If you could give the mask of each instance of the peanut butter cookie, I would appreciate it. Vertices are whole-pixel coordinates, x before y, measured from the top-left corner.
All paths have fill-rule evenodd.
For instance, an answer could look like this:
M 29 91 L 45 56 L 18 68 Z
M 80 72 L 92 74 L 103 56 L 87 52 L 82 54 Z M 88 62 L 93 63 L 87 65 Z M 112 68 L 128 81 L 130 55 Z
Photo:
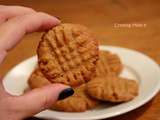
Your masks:
M 89 109 L 91 109 L 97 106 L 99 102 L 93 98 L 92 98 L 86 94 L 85 87 L 86 89 L 85 84 L 82 85 L 74 88 L 74 94 L 71 96 L 65 99 L 57 101 L 51 108 L 52 109 L 61 111 L 72 112 L 81 112 L 85 111 Z M 48 84 L 52 84 L 51 82 L 47 80 L 41 72 L 40 69 L 37 68 L 31 75 L 28 81 L 28 83 L 31 89 L 38 88 Z
M 44 34 L 41 41 L 40 42 L 37 50 L 39 67 L 45 76 L 49 80 L 53 83 L 63 83 L 68 85 L 75 86 L 80 85 L 90 80 L 92 75 L 92 73 L 94 73 L 96 66 L 96 62 L 98 59 L 99 55 L 98 46 L 98 42 L 97 40 L 91 32 L 85 27 L 81 25 L 75 24 L 62 24 L 53 28 Z
M 36 68 L 32 73 L 30 76 L 29 80 L 28 81 L 29 87 L 32 89 L 41 87 L 45 85 L 51 84 L 52 83 L 48 81 L 47 78 L 46 79 L 42 73 L 39 68 Z
M 114 73 L 115 75 L 119 75 L 121 72 L 123 68 L 123 65 L 118 55 L 112 53 L 108 51 L 100 51 L 100 57 L 99 61 L 97 65 L 97 71 L 101 72 L 101 74 L 105 75 L 109 73 Z M 99 72 L 98 74 L 100 74 Z
M 127 79 L 125 78 L 121 78 L 114 75 L 109 75 L 107 76 L 103 76 L 94 78 L 93 80 L 87 83 L 86 88 L 88 94 L 94 98 L 98 99 L 98 100 L 114 102 L 123 102 L 131 100 L 137 96 L 138 94 L 138 83 L 136 81 Z
M 63 100 L 58 101 L 53 105 L 53 109 L 61 111 L 72 112 L 83 112 L 89 109 L 91 109 L 95 108 L 98 104 L 99 103 L 96 99 L 92 98 L 87 94 L 86 93 L 86 89 L 85 84 L 84 84 L 80 86 L 75 88 L 74 91 L 75 92 L 74 95 L 71 96 Z

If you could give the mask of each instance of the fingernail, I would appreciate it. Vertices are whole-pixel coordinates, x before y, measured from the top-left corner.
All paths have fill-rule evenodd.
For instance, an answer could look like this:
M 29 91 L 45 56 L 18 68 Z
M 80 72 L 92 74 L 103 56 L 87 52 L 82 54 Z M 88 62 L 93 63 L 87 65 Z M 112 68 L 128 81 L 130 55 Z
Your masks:
M 62 19 L 58 16 L 55 17 L 60 21 Z
M 60 25 L 61 21 L 60 18 L 52 16 L 55 18 L 53 19 L 57 19 L 56 20 Z
M 66 88 L 68 89 L 64 89 L 59 95 L 58 100 L 61 100 L 66 98 L 74 94 L 74 90 L 71 88 Z

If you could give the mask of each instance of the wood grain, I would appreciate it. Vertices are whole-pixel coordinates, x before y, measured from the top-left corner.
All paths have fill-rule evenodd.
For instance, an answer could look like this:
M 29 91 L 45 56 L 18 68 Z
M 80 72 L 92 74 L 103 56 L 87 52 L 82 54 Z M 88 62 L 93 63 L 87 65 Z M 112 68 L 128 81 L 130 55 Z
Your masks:
M 11 5 L 21 5 L 31 7 L 39 11 L 43 11 L 58 17 L 64 22 L 84 24 L 94 31 L 100 40 L 101 44 L 119 46 L 137 50 L 149 56 L 153 59 L 160 64 L 160 4 L 159 0 L 150 1 L 152 0 L 38 0 L 40 1 L 32 0 L 6 0 L 4 1 L 0 1 L 0 4 Z M 28 35 L 24 36 L 22 42 L 13 49 L 8 55 L 6 59 L 2 65 L 1 64 L 0 74 L 4 75 L 15 65 L 21 61 L 35 54 L 36 48 L 41 36 L 41 33 L 35 33 Z M 153 100 L 141 107 L 135 110 L 120 116 L 109 119 L 110 120 L 160 120 L 160 92 Z M 146 27 L 130 27 L 132 28 L 124 27 L 116 27 L 113 25 L 118 24 L 146 24 Z

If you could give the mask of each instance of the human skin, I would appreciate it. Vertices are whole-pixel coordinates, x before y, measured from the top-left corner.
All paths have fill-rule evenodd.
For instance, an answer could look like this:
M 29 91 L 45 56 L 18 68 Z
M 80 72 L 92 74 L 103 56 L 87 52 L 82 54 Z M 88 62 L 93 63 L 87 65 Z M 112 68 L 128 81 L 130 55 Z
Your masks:
M 28 8 L 20 6 L 8 6 L 0 5 L 0 64 L 3 62 L 8 52 L 19 43 L 24 35 L 27 34 L 37 31 L 42 31 L 53 27 L 59 24 L 60 22 L 58 19 L 52 16 L 42 12 L 38 12 L 30 8 Z M 28 92 L 23 95 L 19 96 L 13 96 L 6 92 L 4 89 L 2 82 L 2 77 L 0 80 L 0 119 L 5 120 L 20 120 L 33 115 L 42 111 L 50 107 L 57 100 L 59 95 L 64 89 L 68 88 L 68 86 L 60 84 L 53 84 L 39 88 L 33 90 Z

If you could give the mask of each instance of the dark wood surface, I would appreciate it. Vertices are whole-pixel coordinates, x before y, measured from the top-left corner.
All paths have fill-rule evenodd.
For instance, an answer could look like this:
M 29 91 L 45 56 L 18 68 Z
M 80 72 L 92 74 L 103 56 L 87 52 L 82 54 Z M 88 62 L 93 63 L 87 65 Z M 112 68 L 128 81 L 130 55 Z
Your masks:
M 94 31 L 97 35 L 99 39 L 101 44 L 118 46 L 125 47 L 136 50 L 148 55 L 160 64 L 160 1 L 156 0 L 150 1 L 152 0 L 33 0 L 5 0 L 0 2 L 0 4 L 11 5 L 21 5 L 31 7 L 39 11 L 43 11 L 58 17 L 64 22 L 84 24 Z M 4 75 L 15 65 L 21 61 L 35 54 L 36 49 L 38 42 L 40 39 L 41 33 L 35 33 L 28 35 L 24 36 L 23 40 L 14 50 L 10 52 L 3 64 L 1 65 L 0 74 Z M 123 115 L 116 117 L 108 119 L 110 120 L 160 120 L 160 92 L 155 98 L 146 104 L 139 108 Z M 117 23 L 122 24 L 132 24 L 132 27 L 116 27 Z M 134 26 L 134 24 L 138 24 L 145 25 L 140 27 Z M 32 120 L 32 118 L 28 119 Z

